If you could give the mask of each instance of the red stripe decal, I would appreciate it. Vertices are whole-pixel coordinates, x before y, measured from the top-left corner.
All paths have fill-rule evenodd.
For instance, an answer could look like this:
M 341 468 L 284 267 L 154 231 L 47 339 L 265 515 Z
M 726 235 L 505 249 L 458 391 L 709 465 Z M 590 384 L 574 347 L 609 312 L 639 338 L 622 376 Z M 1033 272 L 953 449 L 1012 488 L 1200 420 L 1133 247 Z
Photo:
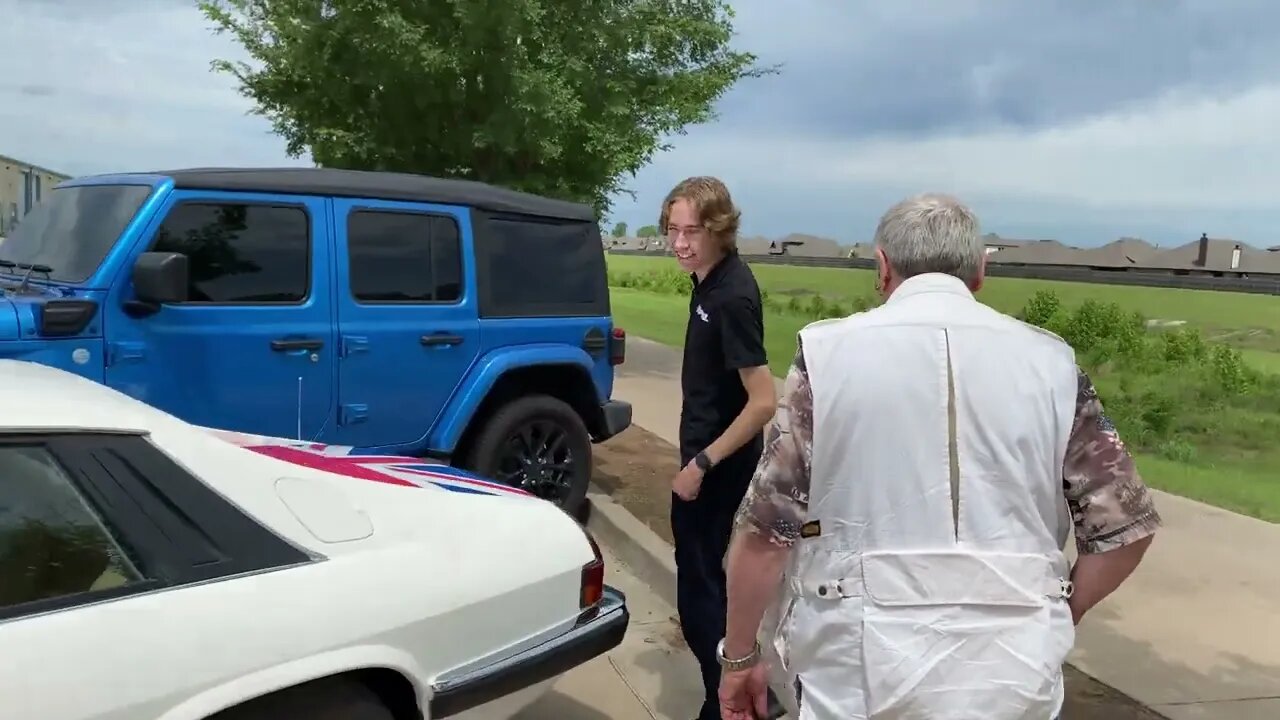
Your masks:
M 532 495 L 527 491 L 515 487 L 469 477 L 441 472 L 417 469 L 413 467 L 397 466 L 396 469 L 400 471 L 423 476 L 442 479 L 460 483 L 473 485 L 520 495 Z
M 352 460 L 351 456 L 326 456 L 278 445 L 249 447 L 255 452 L 300 466 L 355 478 L 408 487 L 420 487 L 413 482 L 382 473 L 362 466 Z

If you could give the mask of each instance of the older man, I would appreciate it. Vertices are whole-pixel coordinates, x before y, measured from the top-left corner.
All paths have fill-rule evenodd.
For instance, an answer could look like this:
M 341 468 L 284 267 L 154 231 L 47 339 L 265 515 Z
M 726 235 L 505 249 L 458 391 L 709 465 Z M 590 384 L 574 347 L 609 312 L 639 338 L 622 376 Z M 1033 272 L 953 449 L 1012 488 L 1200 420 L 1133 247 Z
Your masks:
M 727 631 L 720 648 L 722 718 L 748 718 L 762 710 L 766 676 L 757 639 L 762 618 L 776 598 L 776 626 L 763 628 L 799 707 L 799 719 L 888 718 L 1047 720 L 1058 715 L 1065 695 L 1061 667 L 1074 642 L 1074 626 L 1088 610 L 1116 589 L 1139 563 L 1161 521 L 1148 492 L 1071 348 L 1058 337 L 981 305 L 972 294 L 982 286 L 985 255 L 975 215 L 952 197 L 927 195 L 904 200 L 885 213 L 875 233 L 882 307 L 805 327 L 756 475 L 742 503 L 729 556 Z M 1080 559 L 1071 568 L 1063 551 L 1073 522 Z

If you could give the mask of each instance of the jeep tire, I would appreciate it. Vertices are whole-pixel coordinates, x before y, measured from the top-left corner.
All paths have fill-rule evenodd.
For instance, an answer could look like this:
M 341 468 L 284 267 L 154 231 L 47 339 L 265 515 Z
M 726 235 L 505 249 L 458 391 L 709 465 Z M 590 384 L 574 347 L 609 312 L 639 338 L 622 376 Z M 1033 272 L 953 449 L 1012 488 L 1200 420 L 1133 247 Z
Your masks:
M 576 513 L 585 501 L 592 470 L 592 447 L 589 433 L 582 418 L 569 404 L 555 397 L 540 394 L 522 397 L 502 406 L 485 421 L 469 454 L 466 467 L 492 481 L 503 482 L 522 462 L 535 476 L 531 478 L 527 475 L 508 483 L 556 503 L 567 512 Z M 548 496 L 552 476 L 560 475 L 563 471 L 568 472 L 562 485 L 554 490 L 557 496 Z M 551 453 L 540 456 L 538 451 L 546 442 L 550 433 Z M 526 449 L 526 441 L 531 438 L 538 447 Z M 532 455 L 520 461 L 514 461 L 517 454 Z

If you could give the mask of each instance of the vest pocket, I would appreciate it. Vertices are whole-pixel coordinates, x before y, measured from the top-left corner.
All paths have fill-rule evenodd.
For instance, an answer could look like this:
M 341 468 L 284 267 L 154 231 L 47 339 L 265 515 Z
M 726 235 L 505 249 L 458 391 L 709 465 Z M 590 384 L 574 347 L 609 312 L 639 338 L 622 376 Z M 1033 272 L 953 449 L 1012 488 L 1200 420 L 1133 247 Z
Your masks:
M 789 653 L 794 673 L 788 690 L 793 690 L 797 683 L 803 687 L 798 720 L 827 720 L 831 718 L 863 718 L 865 713 L 861 687 L 856 669 L 863 637 L 859 620 L 862 598 L 827 599 L 812 597 L 797 598 L 789 634 Z
M 873 720 L 1046 720 L 1060 708 L 1061 666 L 1075 638 L 1064 603 L 1045 597 L 1044 589 L 1052 586 L 1049 563 L 1043 557 L 1037 565 L 1033 556 L 972 553 L 872 553 L 863 557 L 866 596 L 863 603 L 862 646 L 867 717 Z

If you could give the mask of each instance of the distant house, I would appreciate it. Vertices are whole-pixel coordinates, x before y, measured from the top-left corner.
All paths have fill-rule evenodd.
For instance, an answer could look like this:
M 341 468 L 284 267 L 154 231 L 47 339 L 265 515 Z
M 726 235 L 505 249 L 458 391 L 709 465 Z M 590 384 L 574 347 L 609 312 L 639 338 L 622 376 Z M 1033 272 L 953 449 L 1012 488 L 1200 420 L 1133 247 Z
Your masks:
M 1251 273 L 1280 274 L 1280 254 L 1268 252 L 1236 241 L 1210 238 L 1205 234 L 1199 239 L 1171 249 L 1160 249 L 1139 238 L 1124 237 L 1100 247 L 1084 249 L 1069 247 L 1055 241 L 1039 241 L 1000 251 L 992 256 L 990 261 L 999 264 L 1074 267 L 1116 271 L 1166 271 L 1178 274 L 1209 274 L 1217 276 L 1243 276 Z
M 1211 238 L 1205 233 L 1197 240 L 1173 248 L 1163 249 L 1137 237 L 1123 237 L 1097 248 L 1076 248 L 1051 239 L 1033 240 L 1002 238 L 993 232 L 982 237 L 989 262 L 996 265 L 1078 268 L 1119 272 L 1165 272 L 1180 274 L 1245 277 L 1251 274 L 1280 275 L 1280 244 L 1263 249 L 1229 239 Z M 738 239 L 740 254 L 819 258 L 875 260 L 875 244 L 863 242 L 844 247 L 833 239 L 798 233 L 773 240 L 758 235 Z M 630 238 L 604 238 L 605 249 L 660 254 L 670 253 L 669 243 L 664 237 Z
M 1146 267 L 1148 262 L 1159 251 L 1154 246 L 1139 238 L 1125 237 L 1097 248 L 1083 249 L 1077 251 L 1077 263 L 1094 269 L 1124 269 Z
M 764 255 L 769 253 L 771 244 L 770 239 L 760 236 L 750 236 L 752 237 L 739 238 L 737 244 L 740 255 Z
M 1217 276 L 1243 276 L 1251 273 L 1280 274 L 1280 256 L 1244 243 L 1222 238 L 1209 238 L 1205 233 L 1199 239 L 1174 248 L 1156 253 L 1144 263 L 1147 268 L 1172 271 L 1178 274 L 1211 274 Z
M 875 247 L 874 243 L 856 243 L 853 245 L 845 248 L 845 257 L 852 259 L 874 260 L 876 257 Z
M 826 258 L 837 258 L 843 256 L 839 243 L 833 239 L 798 233 L 793 233 L 771 243 L 770 254 L 783 254 L 803 257 Z
M 42 200 L 47 192 L 63 181 L 69 179 L 68 175 L 5 156 L 0 156 L 0 237 L 3 237 L 20 223 L 23 217 Z
M 1008 247 L 994 252 L 988 252 L 989 262 L 1003 264 L 1030 265 L 1077 265 L 1080 249 L 1067 246 L 1055 240 L 1029 241 L 1017 246 Z
M 982 237 L 987 255 L 1005 250 L 1020 247 L 1034 241 L 1010 239 L 1004 238 L 995 233 L 987 233 Z
M 606 248 L 613 250 L 630 251 L 644 251 L 648 238 L 624 237 L 610 237 L 605 239 Z

